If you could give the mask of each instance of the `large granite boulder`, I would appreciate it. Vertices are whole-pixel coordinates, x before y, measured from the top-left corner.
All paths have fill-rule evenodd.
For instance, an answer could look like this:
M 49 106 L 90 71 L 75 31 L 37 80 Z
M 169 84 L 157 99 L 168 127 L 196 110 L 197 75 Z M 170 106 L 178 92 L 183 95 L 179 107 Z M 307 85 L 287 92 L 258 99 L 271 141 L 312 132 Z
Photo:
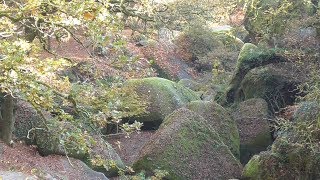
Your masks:
M 273 63 L 277 63 L 281 62 L 285 60 L 284 58 L 276 54 L 274 50 L 262 48 L 258 47 L 253 44 L 249 43 L 246 43 L 242 48 L 239 54 L 235 71 L 234 72 L 233 76 L 229 84 L 229 86 L 226 93 L 226 102 L 224 102 L 228 104 L 237 101 L 239 95 L 239 90 L 241 83 L 245 77 L 248 72 L 252 69 L 269 64 Z
M 258 155 L 253 156 L 253 157 L 244 168 L 243 175 L 243 179 L 250 179 L 254 180 L 259 179 L 268 179 L 279 180 L 294 179 L 311 180 L 320 178 L 320 159 L 319 152 L 315 153 L 305 146 L 300 144 L 288 142 L 288 138 L 278 138 L 274 143 L 271 151 L 266 151 L 262 152 Z
M 37 178 L 38 177 L 34 176 L 22 173 L 23 172 L 21 172 L 5 171 L 0 171 L 0 179 L 7 180 L 27 180 L 25 179 L 32 180 L 36 180 Z
M 244 168 L 243 175 L 244 179 L 273 179 L 277 180 L 294 179 L 311 180 L 316 179 L 320 179 L 320 131 L 319 129 L 320 119 L 314 117 L 309 119 L 294 121 L 283 120 L 278 122 L 278 129 L 277 138 L 273 144 L 271 150 L 263 152 L 253 157 Z M 316 115 L 319 117 L 319 111 Z
M 238 158 L 240 157 L 239 148 L 240 141 L 239 136 L 238 128 L 236 123 L 229 113 L 221 106 L 215 102 L 205 101 L 192 101 L 185 107 L 203 117 L 213 129 L 215 129 L 217 133 L 218 133 L 225 145 L 227 145 L 234 156 Z
M 305 81 L 305 76 L 301 75 L 298 70 L 293 64 L 289 63 L 279 63 L 277 64 L 271 64 L 264 66 L 258 67 L 251 70 L 246 74 L 239 86 L 238 91 L 235 97 L 237 101 L 241 101 L 253 98 L 263 98 L 268 104 L 270 112 L 275 112 L 287 105 L 292 105 L 295 101 L 297 94 L 301 93 L 297 86 Z
M 165 178 L 172 179 L 222 179 L 239 178 L 241 173 L 241 164 L 233 155 L 227 146 L 223 143 L 221 138 L 218 133 L 214 130 L 204 118 L 197 114 L 185 108 L 182 108 L 175 111 L 167 117 L 159 129 L 153 136 L 151 140 L 143 147 L 140 153 L 138 161 L 134 163 L 133 167 L 136 171 L 143 170 L 149 173 L 156 169 L 168 171 L 169 175 Z
M 184 86 L 169 80 L 161 78 L 152 77 L 152 78 L 137 79 L 128 81 L 126 85 L 133 86 L 133 87 L 139 96 L 147 102 L 147 113 L 143 114 L 130 118 L 131 119 L 136 120 L 142 122 L 146 125 L 149 123 L 156 127 L 160 125 L 164 118 L 175 110 L 183 106 L 189 102 L 195 100 L 200 100 L 199 96 L 195 92 Z
M 246 164 L 250 159 L 254 155 L 259 153 L 259 152 L 267 150 L 267 147 L 271 145 L 272 141 L 271 130 L 269 122 L 268 103 L 263 99 L 250 99 L 240 103 L 237 109 L 233 112 L 233 116 L 236 121 L 239 130 L 240 138 L 240 160 L 242 164 Z

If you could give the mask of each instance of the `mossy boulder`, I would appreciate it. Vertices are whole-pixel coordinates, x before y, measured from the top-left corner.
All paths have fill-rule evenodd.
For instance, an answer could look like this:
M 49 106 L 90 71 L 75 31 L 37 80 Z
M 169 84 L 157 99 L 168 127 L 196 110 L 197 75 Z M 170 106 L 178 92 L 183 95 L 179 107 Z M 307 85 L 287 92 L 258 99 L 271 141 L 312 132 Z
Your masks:
M 200 98 L 198 94 L 188 88 L 184 86 L 169 80 L 161 78 L 152 77 L 152 78 L 137 79 L 128 81 L 126 85 L 132 86 L 139 96 L 147 102 L 147 106 L 146 113 L 129 118 L 135 120 L 146 123 L 145 125 L 149 123 L 153 124 L 155 126 L 159 126 L 165 117 L 171 113 L 175 110 L 183 106 L 189 102 L 195 100 L 199 100 Z
M 271 145 L 272 141 L 271 130 L 269 122 L 269 118 L 268 106 L 267 102 L 263 99 L 250 99 L 240 103 L 235 111 L 233 111 L 233 116 L 236 120 L 239 131 L 240 137 L 240 160 L 242 164 L 247 163 L 253 155 L 258 154 L 259 152 L 267 150 L 267 147 Z
M 299 103 L 297 108 L 293 115 L 293 121 L 299 121 L 297 122 L 307 121 L 311 121 L 320 118 L 320 107 L 319 103 L 315 102 L 302 102 L 300 103 Z
M 284 58 L 278 55 L 277 55 L 275 51 L 271 49 L 267 49 L 258 47 L 253 44 L 249 43 L 246 43 L 242 48 L 239 54 L 235 70 L 226 93 L 226 103 L 233 103 L 236 99 L 239 88 L 242 81 L 246 75 L 251 69 L 269 64 L 274 63 L 278 63 L 286 60 Z
M 268 104 L 270 111 L 274 112 L 279 110 L 287 105 L 291 105 L 295 102 L 296 96 L 301 91 L 296 87 L 304 81 L 304 75 L 300 75 L 298 70 L 293 64 L 289 63 L 280 63 L 276 64 L 272 64 L 265 66 L 255 68 L 251 70 L 246 74 L 239 87 L 235 97 L 238 102 L 253 98 L 262 98 L 266 100 Z
M 243 177 L 247 179 L 272 179 L 278 180 L 294 179 L 309 180 L 320 179 L 320 143 L 319 145 L 320 138 L 319 123 L 320 119 L 315 119 L 311 120 L 310 119 L 302 121 L 278 121 L 278 126 L 279 131 L 276 139 L 272 145 L 271 150 L 258 154 L 260 155 L 255 156 L 249 161 L 244 170 Z
M 240 158 L 239 147 L 240 142 L 238 129 L 235 121 L 234 120 L 226 110 L 221 106 L 215 102 L 203 101 L 192 101 L 185 107 L 203 117 L 213 129 L 215 129 L 221 138 L 221 139 L 229 148 L 235 157 Z
M 175 111 L 166 118 L 158 130 L 153 136 L 151 140 L 145 145 L 140 153 L 139 158 L 134 164 L 133 167 L 136 171 L 144 170 L 149 173 L 156 169 L 164 170 L 170 173 L 166 178 L 168 179 L 222 179 L 239 178 L 241 173 L 241 164 L 233 155 L 227 146 L 222 141 L 219 135 L 208 123 L 203 117 L 185 108 L 182 108 Z
M 248 163 L 245 167 L 243 173 L 243 179 L 250 179 L 254 180 L 258 179 L 273 180 L 279 180 L 296 179 L 307 180 L 320 179 L 320 159 L 319 152 L 315 153 L 311 151 L 306 146 L 296 143 L 289 142 L 287 138 L 278 138 L 273 145 L 271 151 L 266 151 L 254 156 Z
M 15 124 L 14 135 L 20 140 L 25 140 L 28 144 L 32 144 L 37 145 L 38 150 L 41 154 L 45 156 L 52 154 L 66 155 L 66 151 L 60 142 L 61 136 L 60 131 L 61 133 L 61 128 L 72 130 L 76 128 L 69 123 L 56 122 L 58 124 L 50 124 L 44 125 L 45 122 L 39 113 L 35 110 L 31 104 L 22 100 L 18 100 L 16 105 Z M 85 157 L 86 152 L 79 150 L 80 151 L 75 150 L 71 150 L 67 151 L 70 157 L 80 158 L 80 159 Z M 52 118 L 50 114 L 44 111 L 43 113 L 47 119 Z

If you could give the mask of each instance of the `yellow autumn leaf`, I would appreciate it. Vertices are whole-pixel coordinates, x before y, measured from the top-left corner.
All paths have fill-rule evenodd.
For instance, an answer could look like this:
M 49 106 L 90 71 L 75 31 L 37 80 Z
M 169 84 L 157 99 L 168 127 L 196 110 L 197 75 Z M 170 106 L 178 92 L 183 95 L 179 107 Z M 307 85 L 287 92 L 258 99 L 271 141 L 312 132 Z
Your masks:
M 85 12 L 83 15 L 84 19 L 87 20 L 93 20 L 95 18 L 95 14 L 92 12 Z

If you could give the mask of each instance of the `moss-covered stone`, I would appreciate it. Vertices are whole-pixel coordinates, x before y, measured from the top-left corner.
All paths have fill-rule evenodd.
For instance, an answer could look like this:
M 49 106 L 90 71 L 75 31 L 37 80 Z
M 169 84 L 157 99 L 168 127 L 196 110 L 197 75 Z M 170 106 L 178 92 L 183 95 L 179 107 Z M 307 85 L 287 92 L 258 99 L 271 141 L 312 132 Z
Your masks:
M 133 86 L 138 95 L 142 98 L 146 100 L 147 104 L 147 113 L 137 116 L 130 118 L 145 123 L 152 122 L 157 125 L 160 125 L 163 120 L 167 115 L 171 113 L 176 109 L 182 106 L 191 101 L 200 99 L 198 95 L 193 91 L 179 84 L 169 80 L 160 78 L 153 77 L 151 78 L 137 79 L 128 81 L 127 85 Z
M 244 167 L 244 171 L 243 176 L 248 178 L 248 177 L 252 178 L 256 177 L 258 180 L 259 178 L 255 176 L 257 176 L 258 173 L 259 175 L 259 170 L 261 169 L 260 164 L 260 158 L 261 156 L 256 155 L 254 156 L 253 156 L 248 164 Z
M 226 103 L 233 103 L 235 100 L 239 90 L 240 85 L 242 81 L 245 76 L 251 69 L 269 64 L 274 63 L 285 61 L 286 60 L 282 57 L 277 55 L 274 50 L 261 48 L 249 43 L 246 43 L 242 48 L 239 54 L 235 71 L 229 85 L 228 89 L 226 93 Z
M 239 162 L 232 154 L 229 149 L 221 140 L 219 135 L 208 123 L 203 117 L 185 108 L 182 108 L 175 111 L 168 116 L 149 142 L 145 145 L 140 153 L 138 161 L 134 163 L 133 168 L 137 171 L 144 170 L 148 173 L 151 173 L 155 169 L 165 170 L 169 172 L 168 179 L 220 179 L 239 178 L 239 174 L 241 170 L 241 166 Z
M 267 102 L 263 99 L 250 99 L 240 103 L 236 110 L 233 111 L 233 116 L 236 121 L 237 125 L 239 129 L 240 139 L 240 161 L 244 164 L 248 162 L 253 155 L 266 150 L 268 146 L 272 144 L 271 129 L 269 126 L 268 118 L 269 120 L 268 106 Z
M 296 73 L 294 65 L 289 63 L 279 63 L 273 65 L 271 64 L 266 66 L 255 68 L 251 70 L 246 75 L 242 81 L 240 85 L 239 89 L 236 95 L 236 101 L 241 101 L 253 98 L 262 98 L 266 100 L 268 104 L 269 108 L 272 112 L 277 111 L 287 105 L 292 105 L 295 100 L 296 93 L 299 93 L 299 90 L 296 86 L 303 82 L 304 76 L 300 75 Z
M 297 109 L 294 113 L 293 116 L 293 120 L 298 122 L 307 121 L 311 121 L 320 118 L 320 107 L 319 103 L 315 102 L 302 102 L 298 104 L 298 108 Z
M 236 123 L 227 111 L 221 106 L 215 102 L 203 101 L 191 101 L 186 107 L 190 110 L 196 113 L 204 118 L 212 128 L 216 130 L 219 135 L 224 143 L 226 144 L 234 155 L 235 157 L 240 158 L 239 147 L 240 142 L 238 129 Z
M 308 147 L 302 144 L 292 142 L 288 137 L 279 137 L 274 143 L 270 151 L 263 152 L 258 155 L 254 156 L 248 163 L 245 167 L 243 173 L 243 178 L 248 179 L 257 180 L 255 179 L 278 180 L 296 179 L 307 180 L 320 179 L 320 159 L 319 152 L 314 152 Z

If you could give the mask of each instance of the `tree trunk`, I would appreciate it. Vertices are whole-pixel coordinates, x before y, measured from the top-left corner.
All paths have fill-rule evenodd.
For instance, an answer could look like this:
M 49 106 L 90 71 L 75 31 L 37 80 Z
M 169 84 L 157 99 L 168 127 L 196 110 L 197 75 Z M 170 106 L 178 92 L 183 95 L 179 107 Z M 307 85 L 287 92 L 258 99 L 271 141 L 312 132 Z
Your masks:
M 1 137 L 3 141 L 9 145 L 12 144 L 12 135 L 14 128 L 14 98 L 9 94 L 8 94 L 3 97 L 3 101 L 1 103 L 1 126 L 2 124 L 1 131 Z
M 317 12 L 318 6 L 319 4 L 319 0 L 311 0 L 312 6 L 313 4 L 313 8 L 312 11 L 313 9 L 312 15 L 315 15 Z

